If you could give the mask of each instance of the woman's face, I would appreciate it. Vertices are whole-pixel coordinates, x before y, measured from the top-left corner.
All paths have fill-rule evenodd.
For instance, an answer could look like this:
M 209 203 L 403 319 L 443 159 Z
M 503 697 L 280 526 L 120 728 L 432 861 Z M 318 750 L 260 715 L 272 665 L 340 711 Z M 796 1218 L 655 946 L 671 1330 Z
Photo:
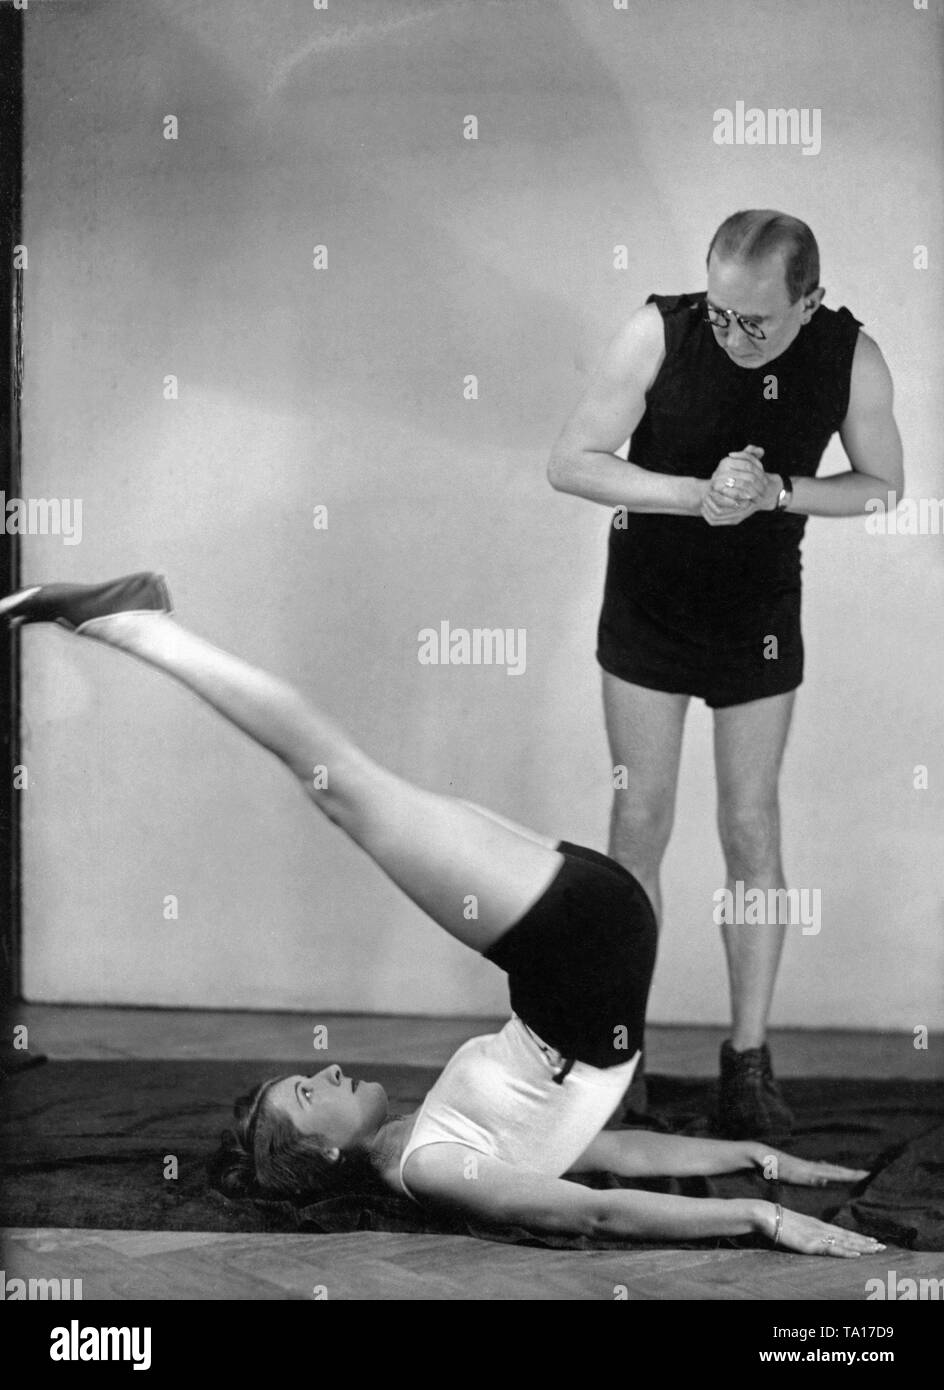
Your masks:
M 339 1066 L 333 1064 L 312 1075 L 295 1075 L 283 1078 L 272 1085 L 267 1096 L 268 1103 L 289 1118 L 301 1135 L 318 1137 L 327 1149 L 347 1150 L 372 1137 L 387 1118 L 388 1104 L 386 1093 L 380 1083 L 355 1080 L 345 1075 Z

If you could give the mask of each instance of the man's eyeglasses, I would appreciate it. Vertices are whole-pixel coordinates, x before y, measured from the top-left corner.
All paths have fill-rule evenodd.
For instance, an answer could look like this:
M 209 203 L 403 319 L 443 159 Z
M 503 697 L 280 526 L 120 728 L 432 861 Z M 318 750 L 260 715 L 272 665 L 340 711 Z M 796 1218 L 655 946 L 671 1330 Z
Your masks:
M 730 319 L 734 318 L 742 330 L 747 336 L 755 340 L 766 340 L 766 334 L 759 324 L 749 319 L 744 318 L 731 309 L 723 309 L 708 303 L 706 307 L 705 321 L 715 328 L 727 331 L 730 326 Z

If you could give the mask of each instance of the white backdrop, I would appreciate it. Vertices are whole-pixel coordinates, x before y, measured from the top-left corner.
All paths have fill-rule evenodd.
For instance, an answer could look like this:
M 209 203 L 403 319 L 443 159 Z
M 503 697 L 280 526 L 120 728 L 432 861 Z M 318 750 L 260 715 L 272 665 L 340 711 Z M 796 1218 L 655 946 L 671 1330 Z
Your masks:
M 701 288 L 705 246 L 718 221 L 739 206 L 778 206 L 809 221 L 820 239 L 828 305 L 848 304 L 882 346 L 893 371 L 911 495 L 941 496 L 941 18 L 906 4 L 682 0 L 619 11 L 600 0 L 490 4 L 416 0 L 274 5 L 238 0 L 30 5 L 26 21 L 26 362 L 24 491 L 83 500 L 82 544 L 47 535 L 25 539 L 25 577 L 89 579 L 151 566 L 168 573 L 181 618 L 218 643 L 299 682 L 396 769 L 562 836 L 605 847 L 611 780 L 593 655 L 608 513 L 551 491 L 543 478 L 548 449 L 613 329 L 650 292 Z M 502 1010 L 503 977 L 441 935 L 309 807 L 278 767 L 154 674 L 49 628 L 24 633 L 25 987 L 30 1000 L 466 1013 Z M 782 783 L 789 879 L 822 890 L 822 932 L 789 941 L 773 1016 L 779 1024 L 905 1028 L 942 1024 L 942 597 L 941 537 L 868 537 L 860 520 L 810 522 L 805 547 L 807 669 Z M 710 894 L 724 880 L 715 827 L 709 715 L 696 705 L 687 731 L 677 827 L 665 868 L 666 923 L 650 1012 L 655 1021 L 722 1022 L 729 1006 Z M 416 634 L 441 623 L 527 629 L 527 671 L 419 665 Z M 713 112 L 736 103 L 821 109 L 822 150 L 715 145 Z M 913 248 L 931 244 L 929 269 L 914 269 Z M 629 247 L 628 269 L 614 270 L 613 246 Z M 313 269 L 313 246 L 328 247 L 327 269 Z M 313 528 L 314 506 L 328 507 L 328 529 Z M 478 119 L 478 140 L 462 138 L 467 115 Z M 478 377 L 478 400 L 463 398 L 467 375 Z M 178 118 L 177 140 L 163 138 L 165 116 Z M 845 466 L 835 442 L 826 469 Z

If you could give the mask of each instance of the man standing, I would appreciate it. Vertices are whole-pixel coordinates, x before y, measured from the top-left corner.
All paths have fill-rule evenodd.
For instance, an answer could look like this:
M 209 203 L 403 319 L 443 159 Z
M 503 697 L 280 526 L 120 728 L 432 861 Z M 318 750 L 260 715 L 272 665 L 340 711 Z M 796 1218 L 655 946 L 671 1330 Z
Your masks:
M 903 489 L 901 442 L 892 412 L 892 382 L 881 351 L 848 310 L 823 308 L 817 242 L 804 222 L 773 210 L 734 213 L 717 230 L 709 248 L 707 292 L 651 297 L 616 337 L 589 389 L 554 446 L 548 472 L 553 487 L 615 508 L 598 645 L 612 762 L 627 769 L 627 786 L 614 794 L 609 851 L 643 882 L 661 921 L 659 873 L 673 821 L 684 717 L 691 696 L 702 697 L 713 711 L 719 830 L 730 888 L 782 889 L 778 780 L 795 697 L 803 676 L 800 545 L 807 517 L 863 514 L 869 499 Z M 727 923 L 723 929 L 733 1014 L 732 1037 L 722 1045 L 718 1120 L 725 1135 L 777 1139 L 788 1134 L 793 1120 L 773 1076 L 765 1035 L 785 926 Z M 815 479 L 824 450 L 837 429 L 852 469 L 838 476 Z M 627 462 L 614 453 L 630 438 Z

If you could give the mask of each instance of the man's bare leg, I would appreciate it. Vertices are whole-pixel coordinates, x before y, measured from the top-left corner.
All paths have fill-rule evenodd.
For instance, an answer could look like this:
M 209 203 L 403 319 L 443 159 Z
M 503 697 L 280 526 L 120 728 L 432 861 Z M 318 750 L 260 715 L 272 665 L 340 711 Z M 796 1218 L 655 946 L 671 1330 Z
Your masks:
M 735 895 L 739 881 L 745 894 L 751 889 L 760 889 L 768 903 L 768 891 L 786 888 L 781 853 L 778 782 L 795 700 L 795 691 L 714 711 L 719 830 L 727 868 L 727 888 Z M 761 925 L 728 922 L 722 928 L 729 975 L 732 1013 L 732 1037 L 722 1056 L 722 1122 L 727 1130 L 774 1138 L 789 1130 L 790 1116 L 772 1080 L 766 1042 L 766 1030 L 786 929 L 780 921 Z
M 603 673 L 604 707 L 613 768 L 625 769 L 625 786 L 614 789 L 611 818 L 609 853 L 634 874 L 648 894 L 660 926 L 662 915 L 660 869 L 673 825 L 685 715 L 691 697 L 650 690 Z
M 609 853 L 638 879 L 651 901 L 660 929 L 662 917 L 660 870 L 673 825 L 677 785 L 685 717 L 690 697 L 647 689 L 603 673 L 604 706 L 612 763 L 618 774 L 612 804 Z M 648 1102 L 643 1056 L 615 1120 L 646 1113 Z

